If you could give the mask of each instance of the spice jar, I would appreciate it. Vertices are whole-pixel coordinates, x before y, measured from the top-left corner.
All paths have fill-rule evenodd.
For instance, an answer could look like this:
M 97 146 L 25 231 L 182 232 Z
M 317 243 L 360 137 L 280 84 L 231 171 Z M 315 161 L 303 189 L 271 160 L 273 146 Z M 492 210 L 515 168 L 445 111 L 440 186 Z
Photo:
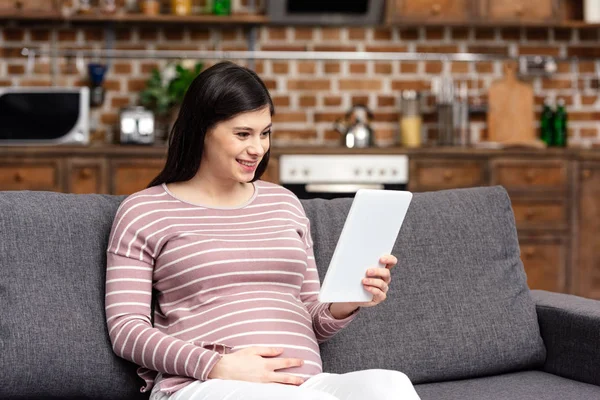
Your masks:
M 420 94 L 413 90 L 404 90 L 401 95 L 401 104 L 402 114 L 400 118 L 400 142 L 403 147 L 417 147 L 421 146 L 421 135 L 422 119 L 420 107 Z
M 192 1 L 190 0 L 171 0 L 171 10 L 172 14 L 181 16 L 190 15 L 192 10 Z
M 140 4 L 140 8 L 143 14 L 151 16 L 158 15 L 160 14 L 160 4 L 159 0 L 141 0 Z

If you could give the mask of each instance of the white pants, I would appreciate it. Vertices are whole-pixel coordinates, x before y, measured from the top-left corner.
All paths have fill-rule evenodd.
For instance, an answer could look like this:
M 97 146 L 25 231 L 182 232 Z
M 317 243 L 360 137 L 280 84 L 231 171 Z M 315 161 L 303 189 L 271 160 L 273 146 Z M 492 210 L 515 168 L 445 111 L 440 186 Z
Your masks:
M 388 400 L 420 400 L 412 384 L 406 375 L 397 371 L 378 369 L 371 369 L 341 374 L 322 373 L 312 377 L 299 386 L 288 385 L 275 383 L 259 383 L 231 380 L 211 379 L 204 382 L 196 381 L 173 394 L 169 396 L 153 389 L 150 400 L 312 400 L 363 400 L 367 399 Z

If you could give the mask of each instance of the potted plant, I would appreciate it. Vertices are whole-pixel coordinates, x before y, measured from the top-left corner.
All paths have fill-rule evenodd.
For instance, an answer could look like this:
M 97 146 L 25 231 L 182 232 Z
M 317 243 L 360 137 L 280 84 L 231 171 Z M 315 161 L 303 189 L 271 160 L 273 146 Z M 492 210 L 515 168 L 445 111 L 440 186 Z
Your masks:
M 190 85 L 203 68 L 203 64 L 199 62 L 186 61 L 175 63 L 170 63 L 161 71 L 154 69 L 146 83 L 146 87 L 140 94 L 140 101 L 143 106 L 153 111 L 155 116 L 155 128 L 157 140 L 166 140 L 172 125 L 176 118 L 185 94 Z

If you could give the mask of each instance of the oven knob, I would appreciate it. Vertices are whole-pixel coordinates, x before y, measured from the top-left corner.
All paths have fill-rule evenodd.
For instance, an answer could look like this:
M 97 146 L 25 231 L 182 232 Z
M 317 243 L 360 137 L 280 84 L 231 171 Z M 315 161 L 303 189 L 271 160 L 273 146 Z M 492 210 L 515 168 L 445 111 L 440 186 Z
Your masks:
M 380 176 L 384 176 L 386 174 L 386 170 L 385 169 L 381 169 L 379 172 L 380 174 Z
M 398 172 L 396 169 L 392 169 L 391 173 L 393 173 L 391 174 L 395 176 L 399 173 Z
M 295 169 L 291 169 L 290 171 L 290 175 L 293 176 L 297 175 L 296 174 L 296 170 Z
M 304 169 L 303 172 L 304 176 L 308 176 L 310 174 L 310 170 L 308 169 Z
M 360 175 L 360 169 L 356 168 L 354 171 L 354 175 L 356 176 Z
M 373 173 L 373 169 L 368 169 L 367 171 L 367 175 L 371 176 Z

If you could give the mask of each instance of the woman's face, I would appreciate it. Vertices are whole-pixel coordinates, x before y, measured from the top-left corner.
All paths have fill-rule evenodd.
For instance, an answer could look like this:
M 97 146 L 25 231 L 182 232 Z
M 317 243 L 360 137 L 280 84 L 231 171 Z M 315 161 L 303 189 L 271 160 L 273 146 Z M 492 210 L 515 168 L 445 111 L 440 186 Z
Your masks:
M 201 169 L 203 174 L 207 173 L 220 179 L 231 180 L 238 182 L 249 182 L 253 179 L 258 165 L 270 147 L 271 119 L 269 106 L 260 110 L 242 113 L 229 120 L 219 123 L 212 129 L 207 132 L 201 164 Z

